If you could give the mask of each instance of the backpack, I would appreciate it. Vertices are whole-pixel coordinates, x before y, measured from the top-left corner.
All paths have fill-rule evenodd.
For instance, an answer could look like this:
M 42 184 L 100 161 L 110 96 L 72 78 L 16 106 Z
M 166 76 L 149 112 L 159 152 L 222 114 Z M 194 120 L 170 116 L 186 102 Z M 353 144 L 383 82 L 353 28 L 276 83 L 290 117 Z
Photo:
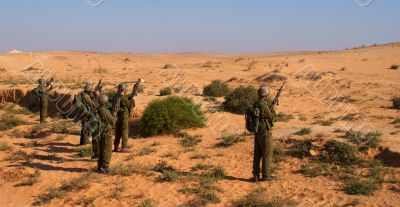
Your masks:
M 259 108 L 254 105 L 247 110 L 245 115 L 246 127 L 247 130 L 252 133 L 256 133 L 258 130 L 259 122 L 260 112 Z
M 31 95 L 35 100 L 39 100 L 41 98 L 41 94 L 39 88 L 35 88 L 31 91 Z
M 80 93 L 79 94 L 74 96 L 73 104 L 74 108 L 76 108 L 77 109 L 79 113 L 84 115 L 89 113 L 89 111 L 87 107 L 83 102 L 82 99 L 83 95 L 84 94 Z

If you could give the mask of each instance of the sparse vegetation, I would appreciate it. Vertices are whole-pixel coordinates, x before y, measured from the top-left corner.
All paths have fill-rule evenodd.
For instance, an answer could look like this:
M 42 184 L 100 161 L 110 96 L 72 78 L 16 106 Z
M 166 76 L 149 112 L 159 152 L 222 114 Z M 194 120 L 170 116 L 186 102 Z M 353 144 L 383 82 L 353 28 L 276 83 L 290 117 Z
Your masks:
M 117 176 L 115 175 L 122 176 L 131 176 L 131 175 L 136 173 L 139 174 L 144 174 L 150 170 L 150 168 L 145 166 L 133 163 L 124 164 L 122 163 L 118 163 L 116 164 L 111 166 L 110 169 L 110 175 L 112 175 Z
M 79 129 L 76 124 L 68 120 L 61 120 L 54 123 L 53 123 L 52 127 L 50 130 L 51 133 L 64 134 L 69 134 L 78 135 L 79 133 Z
M 14 128 L 14 127 L 22 125 L 27 124 L 25 121 L 13 115 L 2 115 L 0 118 L 0 131 L 2 131 Z
M 373 193 L 377 188 L 377 186 L 375 182 L 371 180 L 364 179 L 364 180 L 358 178 L 354 178 L 347 181 L 344 190 L 347 194 L 354 195 L 359 195 L 357 194 L 369 196 L 367 195 L 372 195 Z
M 142 203 L 141 201 L 137 207 L 152 207 L 156 206 L 156 201 L 152 199 L 146 199 L 142 201 Z
M 175 133 L 175 137 L 176 136 L 180 138 L 181 138 L 181 142 L 184 147 L 192 147 L 196 145 L 202 141 L 200 136 L 193 136 L 188 134 L 184 132 L 177 132 L 179 133 Z
M 215 166 L 212 164 L 207 164 L 199 163 L 197 164 L 193 167 L 192 168 L 193 171 L 203 170 L 207 170 L 212 168 Z
M 228 95 L 231 91 L 231 90 L 228 85 L 229 84 L 224 83 L 220 80 L 213 80 L 210 84 L 205 86 L 203 90 L 203 94 L 206 96 L 215 97 L 220 97 Z
M 14 151 L 10 151 L 12 152 L 8 154 L 7 155 L 4 159 L 4 160 L 9 161 L 24 161 L 28 163 L 31 161 L 32 157 L 31 155 L 22 150 L 18 150 Z
M 278 197 L 273 197 L 272 199 L 268 199 L 268 197 L 266 193 L 266 188 L 262 187 L 259 187 L 242 198 L 237 201 L 234 202 L 232 206 L 235 207 L 282 207 L 293 206 L 297 206 L 296 202 L 290 199 L 285 199 Z
M 163 68 L 164 69 L 176 69 L 177 68 L 176 65 L 172 64 L 165 64 Z
M 293 134 L 297 135 L 302 136 L 304 135 L 307 135 L 311 133 L 311 129 L 309 128 L 301 128 L 301 129 Z
M 235 90 L 225 97 L 225 100 L 223 104 L 223 108 L 227 111 L 238 114 L 244 114 L 247 109 L 249 108 L 257 101 L 258 97 L 257 93 L 257 89 L 252 86 L 239 86 L 239 87 L 235 89 Z
M 372 132 L 364 133 L 360 131 L 354 131 L 351 129 L 345 132 L 345 138 L 349 139 L 352 142 L 358 145 L 360 150 L 366 150 L 371 149 L 369 148 L 375 149 L 378 147 L 379 147 L 381 133 L 379 132 Z
M 316 145 L 315 147 L 311 140 L 303 140 L 301 141 L 295 141 L 293 147 L 287 152 L 291 155 L 295 157 L 303 158 L 306 157 L 310 157 L 311 155 L 311 150 L 316 150 Z
M 321 120 L 317 122 L 323 126 L 330 126 L 334 123 L 333 122 L 332 120 Z
M 93 154 L 92 147 L 89 143 L 89 145 L 86 145 L 78 148 L 77 151 L 76 157 L 91 157 Z
M 400 110 L 400 95 L 396 96 L 392 98 L 392 103 L 394 108 Z
M 282 112 L 280 112 L 276 115 L 275 120 L 277 122 L 287 122 L 291 120 L 292 119 L 294 119 L 294 116 L 290 114 L 286 114 Z
M 203 113 L 200 109 L 199 105 L 194 104 L 192 100 L 184 97 L 171 96 L 165 99 L 152 101 L 146 108 L 141 119 L 139 124 L 139 128 L 141 135 L 146 136 L 151 136 L 159 134 L 171 134 L 176 132 L 182 129 L 199 127 L 203 127 L 205 124 L 205 118 Z
M 90 187 L 90 182 L 95 180 L 98 182 L 100 179 L 99 175 L 93 173 L 87 172 L 88 173 L 84 173 L 78 177 L 72 179 L 66 182 L 62 182 L 62 183 L 61 187 L 57 188 L 50 188 L 47 193 L 40 196 L 37 200 L 32 203 L 33 206 L 39 206 L 47 204 L 53 199 L 62 197 L 68 192 L 74 191 L 78 192 L 82 190 L 86 189 Z
M 228 147 L 240 142 L 244 142 L 245 141 L 244 138 L 239 135 L 235 134 L 230 134 L 232 135 L 225 135 L 220 138 L 221 141 L 217 144 L 217 146 L 226 147 Z
M 7 142 L 0 142 L 0 151 L 9 151 L 13 149 L 13 146 L 11 145 Z
M 181 191 L 187 194 L 192 194 L 196 196 L 196 199 L 189 202 L 187 206 L 204 206 L 210 203 L 215 204 L 220 202 L 220 198 L 216 193 L 224 191 L 220 187 L 215 184 L 215 179 L 214 179 L 207 177 L 200 177 L 198 183 L 195 185 L 190 187 L 188 186 L 184 187 Z
M 141 156 L 149 155 L 157 151 L 153 148 L 149 147 L 145 147 L 139 151 L 138 155 Z
M 171 87 L 166 87 L 162 89 L 161 89 L 159 93 L 160 93 L 160 96 L 166 96 L 171 95 L 173 91 Z
M 35 168 L 34 174 L 30 176 L 27 180 L 22 182 L 15 185 L 15 187 L 27 186 L 31 186 L 34 185 L 34 184 L 39 182 L 40 180 L 41 173 L 39 169 Z
M 399 66 L 398 64 L 394 64 L 390 66 L 390 69 L 396 70 L 400 67 Z
M 108 73 L 108 70 L 106 68 L 98 67 L 100 68 L 96 68 L 92 71 L 95 73 Z

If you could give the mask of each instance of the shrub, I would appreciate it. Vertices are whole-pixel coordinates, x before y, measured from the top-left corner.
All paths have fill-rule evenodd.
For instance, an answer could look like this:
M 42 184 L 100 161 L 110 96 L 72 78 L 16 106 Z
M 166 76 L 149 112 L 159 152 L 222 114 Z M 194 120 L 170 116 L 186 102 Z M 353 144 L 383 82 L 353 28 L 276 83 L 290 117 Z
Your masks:
M 303 135 L 306 135 L 311 133 L 311 129 L 309 128 L 301 128 L 301 129 L 293 134 L 301 136 Z
M 400 96 L 397 96 L 392 98 L 393 107 L 396 109 L 400 110 Z
M 203 170 L 207 170 L 212 168 L 215 166 L 211 164 L 207 164 L 199 163 L 197 164 L 193 167 L 192 168 L 193 171 Z
M 161 171 L 162 175 L 163 176 L 158 177 L 157 180 L 159 182 L 175 182 L 179 179 L 180 175 L 180 173 L 179 172 L 175 170 L 170 170 L 166 169 Z
M 203 113 L 200 109 L 200 106 L 193 103 L 191 99 L 183 97 L 171 96 L 165 99 L 153 101 L 147 106 L 139 123 L 139 127 L 140 133 L 144 136 L 151 136 L 161 134 L 171 134 L 176 132 L 182 129 L 199 127 L 203 127 L 205 124 L 205 118 Z
M 347 181 L 344 190 L 347 194 L 354 195 L 359 195 L 357 194 L 366 195 L 372 195 L 373 193 L 377 188 L 377 187 L 376 183 L 370 180 L 363 180 L 356 178 L 354 178 Z
M 12 149 L 13 148 L 12 145 L 8 144 L 10 143 L 4 142 L 0 142 L 0 151 L 8 151 Z
M 91 157 L 93 154 L 92 147 L 91 145 L 87 145 L 85 146 L 79 147 L 77 150 L 76 158 L 77 157 Z
M 233 135 L 226 135 L 221 137 L 220 139 L 221 141 L 216 145 L 219 146 L 224 147 L 228 147 L 233 145 L 239 142 L 244 142 L 245 140 L 240 136 L 236 134 L 231 134 Z
M 203 94 L 206 96 L 216 97 L 220 97 L 225 96 L 230 93 L 231 89 L 229 87 L 226 83 L 221 82 L 221 80 L 213 80 L 210 85 L 205 86 L 203 90 Z
M 170 87 L 166 87 L 160 90 L 160 96 L 167 96 L 172 94 L 172 88 Z
M 123 164 L 121 162 L 110 167 L 110 173 L 111 175 L 126 176 L 130 176 L 135 173 L 142 174 L 150 170 L 148 167 L 133 163 Z
M 380 136 L 383 135 L 379 132 L 372 132 L 364 133 L 359 131 L 347 130 L 345 134 L 345 138 L 349 139 L 352 142 L 356 144 L 360 147 L 360 150 L 367 150 L 371 148 L 376 149 L 380 144 Z
M 324 154 L 322 155 L 320 160 L 324 162 L 336 164 L 341 165 L 350 165 L 355 164 L 358 160 L 357 154 L 357 150 L 351 145 L 347 143 L 335 141 L 336 140 L 331 140 L 324 145 Z
M 181 142 L 184 147 L 192 147 L 196 145 L 202 141 L 200 137 L 201 136 L 193 136 L 188 134 L 184 132 L 179 132 L 174 135 L 182 139 Z
M 390 69 L 392 69 L 396 70 L 400 67 L 398 66 L 400 65 L 394 64 L 390 66 Z
M 226 97 L 224 102 L 223 105 L 224 109 L 230 112 L 238 114 L 244 114 L 248 108 L 249 108 L 257 101 L 258 97 L 257 89 L 252 86 L 246 86 L 248 87 L 242 86 L 240 86 L 237 88 Z
M 195 201 L 191 201 L 188 206 L 204 206 L 209 203 L 211 203 L 215 204 L 220 202 L 220 199 L 216 193 L 223 191 L 220 187 L 215 185 L 215 179 L 211 179 L 206 177 L 204 177 L 199 180 L 199 183 L 193 186 L 189 187 L 185 187 L 185 188 L 180 191 L 182 191 L 187 194 L 192 194 L 196 195 L 196 199 Z
M 302 164 L 300 169 L 299 172 L 300 173 L 307 177 L 315 177 L 319 176 L 324 173 L 327 169 L 327 164 L 323 163 L 319 163 L 321 164 Z
M 302 140 L 304 141 L 299 141 L 295 142 L 293 147 L 289 150 L 289 154 L 292 156 L 302 158 L 306 157 L 310 157 L 311 156 L 310 152 L 311 150 L 315 150 L 316 147 L 314 145 L 311 140 Z

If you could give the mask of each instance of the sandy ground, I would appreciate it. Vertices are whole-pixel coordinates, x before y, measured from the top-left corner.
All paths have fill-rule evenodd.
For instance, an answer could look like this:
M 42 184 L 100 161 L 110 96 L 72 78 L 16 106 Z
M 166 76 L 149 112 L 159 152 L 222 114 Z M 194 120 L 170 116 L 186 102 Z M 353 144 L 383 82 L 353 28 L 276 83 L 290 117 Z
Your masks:
M 123 81 L 131 83 L 142 77 L 146 80 L 144 92 L 136 98 L 138 112 L 143 110 L 150 101 L 159 98 L 159 90 L 167 86 L 181 89 L 180 95 L 191 97 L 200 104 L 207 115 L 208 121 L 206 128 L 187 131 L 191 134 L 200 135 L 203 141 L 192 149 L 185 149 L 177 138 L 170 136 L 160 136 L 142 139 L 132 137 L 129 141 L 132 153 L 113 153 L 112 164 L 132 163 L 142 166 L 153 166 L 163 160 L 182 172 L 192 172 L 191 168 L 200 162 L 223 166 L 227 178 L 216 182 L 223 190 L 217 193 L 222 202 L 207 206 L 230 206 L 233 202 L 259 187 L 265 187 L 268 196 L 294 200 L 300 206 L 352 206 L 355 202 L 360 206 L 400 206 L 399 193 L 390 189 L 393 184 L 384 184 L 371 196 L 354 196 L 343 193 L 343 182 L 324 177 L 308 178 L 296 172 L 305 161 L 285 155 L 275 171 L 278 181 L 255 183 L 250 182 L 252 160 L 253 140 L 251 136 L 245 136 L 245 141 L 226 148 L 216 147 L 222 134 L 242 134 L 245 130 L 243 116 L 222 112 L 211 112 L 217 105 L 206 101 L 200 96 L 203 86 L 216 79 L 229 82 L 232 87 L 251 84 L 257 87 L 266 83 L 274 92 L 282 82 L 256 81 L 258 77 L 274 71 L 288 79 L 277 111 L 295 116 L 288 122 L 278 122 L 273 132 L 273 138 L 277 143 L 294 138 L 302 138 L 292 134 L 305 126 L 311 128 L 312 136 L 321 135 L 326 140 L 340 138 L 333 130 L 368 127 L 382 132 L 382 146 L 400 152 L 400 128 L 391 122 L 400 116 L 400 111 L 392 108 L 390 99 L 400 92 L 400 70 L 388 69 L 393 64 L 400 64 L 400 43 L 386 45 L 331 52 L 302 52 L 235 55 L 198 53 L 159 54 L 71 52 L 43 52 L 0 55 L 0 68 L 4 68 L 0 80 L 0 90 L 11 89 L 29 89 L 36 86 L 35 80 L 43 74 L 47 77 L 56 75 L 55 91 L 76 94 L 82 89 L 85 81 L 97 82 L 101 76 L 106 84 L 105 90 L 115 89 L 116 85 Z M 76 157 L 79 140 L 79 135 L 48 133 L 54 123 L 63 121 L 56 117 L 49 118 L 49 123 L 34 140 L 15 135 L 17 130 L 28 134 L 38 121 L 38 115 L 20 115 L 28 124 L 0 132 L 1 142 L 7 142 L 17 149 L 37 155 L 28 162 L 7 160 L 9 152 L 0 150 L 0 206 L 29 206 L 41 195 L 48 192 L 49 187 L 59 187 L 63 182 L 82 175 L 84 171 L 96 169 L 96 161 Z M 181 191 L 188 183 L 184 181 L 172 182 L 155 182 L 160 173 L 148 171 L 127 176 L 99 175 L 88 187 L 81 190 L 68 192 L 60 198 L 53 199 L 47 206 L 106 206 L 135 206 L 148 199 L 154 200 L 157 206 L 182 206 L 195 197 Z M 328 127 L 315 123 L 320 116 L 326 119 L 343 116 L 349 114 L 360 115 L 360 119 L 349 121 L 337 121 Z M 35 167 L 41 171 L 40 181 L 30 186 L 14 187 L 34 173 Z M 155 150 L 151 154 L 139 156 L 138 152 L 147 147 Z M 331 101 L 336 97 L 352 98 L 350 102 Z M 323 77 L 313 81 L 306 77 L 311 74 Z M 202 159 L 193 159 L 194 155 L 208 155 Z M 173 64 L 174 68 L 162 69 L 167 64 Z M 118 196 L 113 196 L 119 186 L 121 190 Z M 3 108 L 0 115 L 9 113 Z M 397 174 L 400 170 L 392 168 Z

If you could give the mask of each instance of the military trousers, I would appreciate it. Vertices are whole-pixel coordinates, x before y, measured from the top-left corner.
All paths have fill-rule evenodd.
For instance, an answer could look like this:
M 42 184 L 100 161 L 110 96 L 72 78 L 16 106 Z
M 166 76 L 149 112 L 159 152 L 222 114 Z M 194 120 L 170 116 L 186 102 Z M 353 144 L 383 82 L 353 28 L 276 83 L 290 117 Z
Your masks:
M 128 143 L 129 125 L 129 116 L 125 114 L 118 114 L 117 121 L 115 127 L 115 134 L 114 147 L 119 147 L 122 138 L 122 148 L 126 148 Z
M 262 126 L 261 124 L 258 130 L 259 131 L 255 134 L 254 145 L 253 170 L 253 175 L 259 176 L 260 172 L 260 163 L 261 161 L 262 171 L 262 176 L 271 176 L 272 170 L 272 160 L 273 152 L 272 135 L 271 130 L 268 130 L 267 126 Z
M 100 171 L 100 168 L 107 169 L 109 168 L 110 163 L 112 155 L 112 132 L 111 128 L 107 128 L 109 129 L 104 129 L 104 131 L 102 131 L 99 137 L 99 151 L 98 168 Z

